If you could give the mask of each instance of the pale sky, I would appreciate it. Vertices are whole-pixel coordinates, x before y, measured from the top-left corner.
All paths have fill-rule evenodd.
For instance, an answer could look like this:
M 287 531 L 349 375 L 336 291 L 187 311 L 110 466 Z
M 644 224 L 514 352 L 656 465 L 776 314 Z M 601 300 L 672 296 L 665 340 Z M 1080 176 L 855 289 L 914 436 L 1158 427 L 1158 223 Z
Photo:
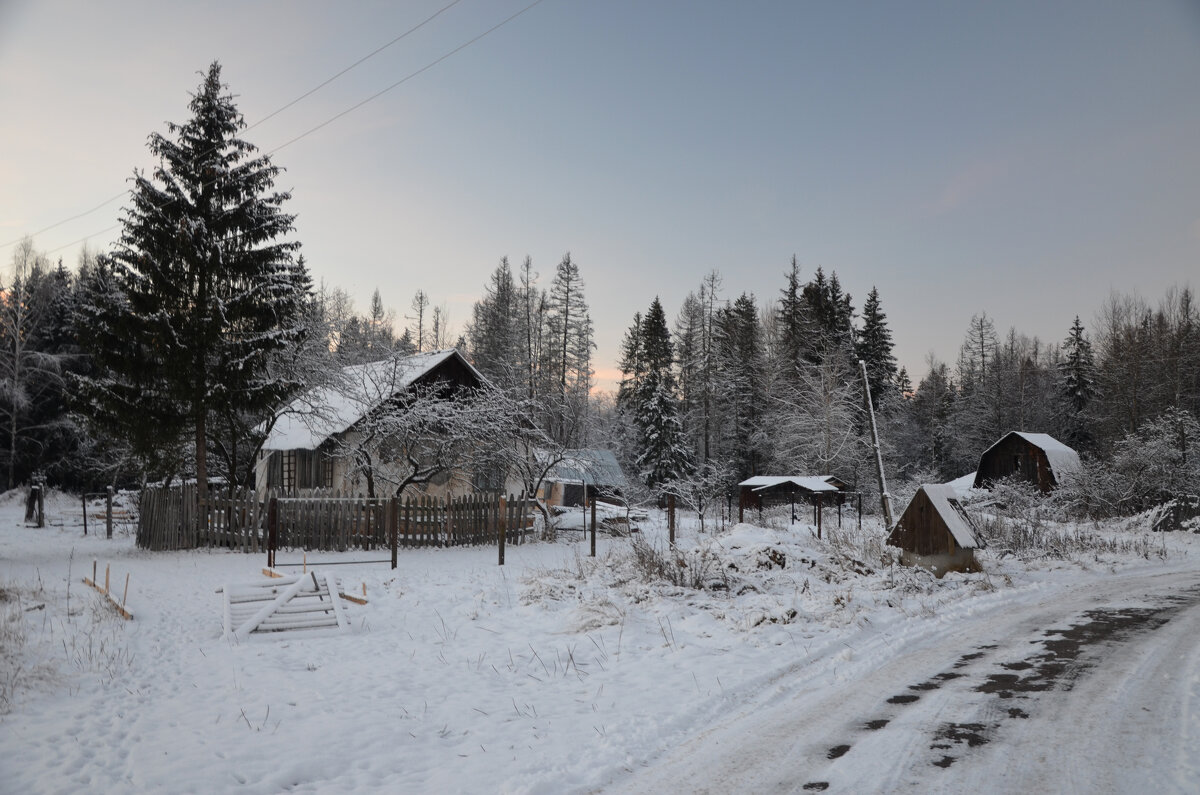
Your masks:
M 431 65 L 528 5 L 531 0 L 461 0 L 424 27 L 243 136 L 287 169 L 277 186 L 292 191 L 299 240 L 315 279 L 347 289 L 364 311 L 375 287 L 403 319 L 414 292 L 422 288 L 460 330 L 501 255 L 517 264 L 529 253 L 546 287 L 565 251 L 580 264 L 597 333 L 596 369 L 607 387 L 625 328 L 658 294 L 672 320 L 683 298 L 713 268 L 722 273 L 727 298 L 752 291 L 761 302 L 777 298 L 794 253 L 807 280 L 818 266 L 836 272 L 858 308 L 877 285 L 901 359 L 918 381 L 928 352 L 952 363 L 972 314 L 987 312 L 998 326 L 1060 342 L 1078 313 L 1087 325 L 1111 290 L 1157 300 L 1171 285 L 1200 285 L 1200 3 L 1190 0 L 1091 2 L 657 2 L 653 0 L 544 0 L 493 33 Z M 0 0 L 0 275 L 10 279 L 12 242 L 89 210 L 123 191 L 134 168 L 151 168 L 146 136 L 188 118 L 187 104 L 209 62 L 216 60 L 251 125 L 448 5 L 452 0 L 393 2 L 75 2 Z M 123 198 L 36 236 L 35 246 L 74 266 L 84 237 L 95 250 L 113 242 Z M 287 142 L 428 65 L 427 71 L 297 142 Z

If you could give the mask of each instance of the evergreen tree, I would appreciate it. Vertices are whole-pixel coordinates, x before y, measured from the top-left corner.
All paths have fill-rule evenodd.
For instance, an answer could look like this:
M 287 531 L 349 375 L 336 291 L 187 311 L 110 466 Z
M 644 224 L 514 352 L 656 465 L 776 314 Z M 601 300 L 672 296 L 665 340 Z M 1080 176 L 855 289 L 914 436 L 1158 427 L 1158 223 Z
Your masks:
M 1089 441 L 1083 416 L 1096 394 L 1097 373 L 1091 344 L 1077 315 L 1062 348 L 1063 357 L 1058 367 L 1061 380 L 1061 395 L 1068 409 L 1067 432 L 1069 444 L 1080 445 Z
M 0 459 L 5 461 L 7 488 L 12 488 L 39 471 L 63 482 L 71 453 L 79 443 L 79 431 L 65 409 L 66 392 L 64 378 L 75 358 L 71 320 L 73 294 L 70 275 L 61 264 L 52 270 L 44 255 L 36 251 L 28 236 L 13 251 L 14 280 L 6 287 L 0 287 Z
M 686 432 L 691 458 L 702 461 L 701 448 L 697 442 L 698 438 L 697 429 L 702 421 L 703 366 L 704 318 L 703 306 L 695 293 L 689 293 L 684 299 L 674 325 L 674 344 L 678 369 L 680 401 L 680 418 Z
M 761 473 L 760 468 L 770 455 L 769 436 L 763 422 L 765 368 L 758 311 L 753 296 L 744 293 L 731 305 L 717 312 L 715 342 L 718 376 L 714 401 L 715 437 L 720 446 L 720 458 L 739 480 Z
M 272 357 L 299 338 L 301 310 L 311 284 L 303 267 L 292 259 L 299 244 L 282 240 L 293 228 L 293 216 L 282 211 L 288 192 L 271 192 L 280 169 L 237 134 L 246 126 L 221 78 L 220 64 L 214 61 L 189 105 L 193 117 L 183 125 L 168 124 L 169 138 L 154 132 L 148 146 L 160 162 L 150 177 L 135 171 L 132 205 L 124 211 L 120 240 L 89 295 L 96 302 L 82 309 L 81 318 L 98 371 L 85 382 L 96 418 L 131 435 L 143 454 L 154 452 L 162 441 L 175 446 L 189 435 L 194 443 L 195 473 L 202 490 L 207 488 L 209 431 L 214 422 L 233 424 L 246 434 L 296 385 L 271 371 Z
M 648 488 L 653 489 L 684 474 L 690 462 L 680 418 L 673 365 L 673 348 L 664 310 L 656 296 L 640 324 L 640 366 L 643 374 L 632 390 L 632 411 L 637 434 L 637 451 L 636 462 L 643 481 Z
M 617 409 L 629 415 L 635 414 L 637 397 L 646 373 L 645 350 L 643 339 L 643 317 L 641 312 L 635 312 L 632 323 L 622 340 L 620 366 L 622 377 L 618 387 L 617 400 Z
M 842 292 L 836 272 L 827 279 L 822 268 L 818 267 L 814 279 L 804 286 L 801 296 L 807 316 L 811 319 L 810 324 L 811 332 L 806 337 L 803 347 L 803 356 L 809 363 L 820 364 L 835 350 L 847 350 L 853 345 L 854 333 L 852 321 L 853 311 L 850 295 Z
M 503 257 L 492 275 L 484 296 L 474 304 L 472 321 L 468 324 L 467 336 L 474 365 L 497 386 L 511 393 L 524 392 L 526 366 L 523 359 L 519 325 L 520 309 L 518 292 L 507 257 Z
M 778 319 L 780 328 L 779 351 L 778 359 L 781 371 L 787 376 L 794 376 L 803 359 L 810 331 L 805 316 L 806 301 L 802 297 L 797 260 L 794 254 L 791 261 L 791 268 L 787 275 L 787 284 L 783 290 L 778 310 Z
M 894 394 L 897 362 L 892 353 L 893 345 L 891 332 L 887 325 L 886 315 L 882 310 L 877 289 L 873 286 L 863 307 L 862 317 L 863 325 L 857 336 L 855 348 L 858 359 L 866 363 L 872 402 L 879 407 L 884 393 Z

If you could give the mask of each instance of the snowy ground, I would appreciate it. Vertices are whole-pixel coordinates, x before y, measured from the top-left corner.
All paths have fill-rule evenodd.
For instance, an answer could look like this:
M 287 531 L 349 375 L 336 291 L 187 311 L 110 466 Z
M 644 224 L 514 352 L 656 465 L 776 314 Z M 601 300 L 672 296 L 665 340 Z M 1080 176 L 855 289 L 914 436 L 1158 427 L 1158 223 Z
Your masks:
M 352 632 L 278 635 L 235 644 L 222 639 L 220 585 L 260 580 L 264 557 L 208 550 L 151 554 L 136 549 L 129 532 L 83 536 L 78 503 L 64 497 L 48 501 L 49 528 L 25 528 L 18 494 L 0 497 L 0 792 L 58 792 L 76 788 L 145 792 L 521 792 L 798 790 L 807 784 L 843 791 L 876 789 L 1017 791 L 1050 778 L 982 778 L 1011 749 L 1065 775 L 1044 751 L 1066 726 L 996 718 L 998 696 L 951 682 L 931 695 L 919 688 L 977 649 L 990 647 L 966 666 L 974 684 L 1025 659 L 1031 645 L 1109 602 L 1157 610 L 1166 594 L 1200 584 L 1196 535 L 1149 536 L 1134 526 L 1096 531 L 1107 542 L 1058 560 L 1026 561 L 986 553 L 984 574 L 932 577 L 885 564 L 879 527 L 830 532 L 819 542 L 808 525 L 736 526 L 701 536 L 693 523 L 682 523 L 679 555 L 663 554 L 662 520 L 646 522 L 640 568 L 628 539 L 601 538 L 594 562 L 574 532 L 556 542 L 509 547 L 505 567 L 497 567 L 495 549 L 402 550 L 398 571 L 381 562 L 330 567 L 351 594 L 366 591 L 369 605 L 351 605 Z M 1174 636 L 1157 651 L 1123 657 L 1121 682 L 1177 680 L 1141 714 L 1145 691 L 1115 697 L 1121 726 L 1096 726 L 1096 712 L 1062 709 L 1088 767 L 1066 784 L 1120 791 L 1145 777 L 1096 776 L 1107 746 L 1142 737 L 1133 747 L 1161 749 L 1143 763 L 1159 769 L 1155 790 L 1200 787 L 1200 772 L 1185 762 L 1200 748 L 1198 653 Z M 121 619 L 83 582 L 96 560 L 119 594 L 128 573 L 131 623 Z M 942 725 L 977 727 L 991 741 L 977 748 L 967 735 L 943 740 L 954 766 L 938 766 L 929 749 Z M 1095 706 L 1114 678 L 1069 680 Z M 313 561 L 382 560 L 386 553 L 310 554 Z M 657 565 L 684 583 L 648 582 L 643 572 Z M 919 705 L 892 704 L 889 695 L 922 693 Z M 860 728 L 879 719 L 892 725 L 878 732 Z M 280 554 L 279 562 L 300 562 L 300 553 Z

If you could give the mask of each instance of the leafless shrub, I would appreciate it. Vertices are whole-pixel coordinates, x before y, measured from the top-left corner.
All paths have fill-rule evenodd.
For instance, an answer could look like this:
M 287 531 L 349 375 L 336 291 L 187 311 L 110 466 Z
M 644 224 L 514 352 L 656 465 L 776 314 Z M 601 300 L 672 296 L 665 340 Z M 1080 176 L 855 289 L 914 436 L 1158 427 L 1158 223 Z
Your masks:
M 631 561 L 635 569 L 646 582 L 665 582 L 678 586 L 701 590 L 729 590 L 731 582 L 727 568 L 722 564 L 718 555 L 709 547 L 694 549 L 669 548 L 663 549 L 651 544 L 640 533 L 630 536 Z

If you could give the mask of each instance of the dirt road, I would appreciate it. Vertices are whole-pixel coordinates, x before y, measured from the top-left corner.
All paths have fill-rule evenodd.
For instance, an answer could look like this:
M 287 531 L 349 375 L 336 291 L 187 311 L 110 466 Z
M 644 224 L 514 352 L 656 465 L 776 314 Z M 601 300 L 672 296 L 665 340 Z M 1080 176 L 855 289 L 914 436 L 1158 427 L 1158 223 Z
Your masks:
M 675 751 L 613 785 L 614 792 L 1095 792 L 1200 792 L 1200 577 L 1194 571 L 1156 574 L 1115 575 L 1060 593 L 1010 600 L 902 638 L 883 638 L 859 651 L 860 661 L 798 674 L 794 687 L 782 682 L 777 697 L 735 710 L 728 721 L 705 729 Z

